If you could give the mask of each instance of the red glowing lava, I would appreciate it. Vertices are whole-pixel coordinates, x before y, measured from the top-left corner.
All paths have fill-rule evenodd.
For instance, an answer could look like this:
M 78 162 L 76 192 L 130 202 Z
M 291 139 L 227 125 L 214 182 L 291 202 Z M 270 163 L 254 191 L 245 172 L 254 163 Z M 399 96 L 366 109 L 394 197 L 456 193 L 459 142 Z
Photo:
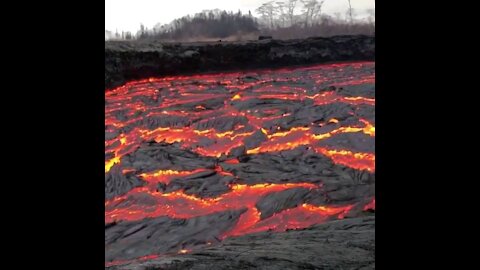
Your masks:
M 307 204 L 303 204 L 294 208 L 287 209 L 268 218 L 260 221 L 260 212 L 254 207 L 250 209 L 244 214 L 241 217 L 235 228 L 226 234 L 225 233 L 224 237 L 241 235 L 249 233 L 261 232 L 270 230 L 277 231 L 284 231 L 288 229 L 296 229 L 305 228 L 315 224 L 322 223 L 333 217 L 341 218 L 352 209 L 353 205 L 341 206 L 336 207 L 328 206 L 316 206 Z
M 375 198 L 373 198 L 371 202 L 370 202 L 364 206 L 363 210 L 366 211 L 372 210 L 375 211 Z
M 338 87 L 375 83 L 375 74 L 363 70 L 373 67 L 374 63 L 365 62 L 313 66 L 302 68 L 259 72 L 247 78 L 244 73 L 233 73 L 155 78 L 131 82 L 105 93 L 105 175 L 118 165 L 123 175 L 134 175 L 145 182 L 143 186 L 134 188 L 124 194 L 105 201 L 105 223 L 120 221 L 137 221 L 164 216 L 177 219 L 188 219 L 231 210 L 244 210 L 234 226 L 220 236 L 222 238 L 272 230 L 277 231 L 304 228 L 333 219 L 341 219 L 355 207 L 365 210 L 375 209 L 375 199 L 365 205 L 316 205 L 304 203 L 280 211 L 262 220 L 257 204 L 264 196 L 296 188 L 303 188 L 313 192 L 322 188 L 321 184 L 300 179 L 290 179 L 286 183 L 245 185 L 235 182 L 224 186 L 227 191 L 214 197 L 202 197 L 181 189 L 169 192 L 156 188 L 160 185 L 167 186 L 175 179 L 211 172 L 217 176 L 237 180 L 235 170 L 227 171 L 218 165 L 242 166 L 241 156 L 231 154 L 240 147 L 245 147 L 245 155 L 274 154 L 302 147 L 310 154 L 325 156 L 335 164 L 371 173 L 375 173 L 375 153 L 371 152 L 360 152 L 328 144 L 328 139 L 337 136 L 362 136 L 370 140 L 375 137 L 375 127 L 372 118 L 357 116 L 356 109 L 375 105 L 375 98 L 359 96 L 345 96 L 340 92 L 326 89 L 330 84 Z M 215 164 L 207 168 L 179 170 L 164 165 L 161 170 L 141 170 L 133 165 L 126 166 L 124 161 L 144 143 L 153 141 L 178 144 L 181 150 L 207 157 L 217 158 Z M 297 118 L 296 112 L 306 104 L 317 107 L 341 105 L 351 109 L 347 115 L 356 116 L 355 121 L 345 121 L 345 117 L 331 116 L 298 125 L 288 125 Z M 262 137 L 254 147 L 248 147 L 247 140 Z M 190 253 L 190 249 L 182 248 L 175 252 L 179 254 Z M 160 255 L 150 255 L 137 260 L 156 258 Z M 123 263 L 119 261 L 105 264 L 113 265 Z
M 105 223 L 110 223 L 115 221 L 124 220 L 133 221 L 151 217 L 166 216 L 174 218 L 190 218 L 228 210 L 234 210 L 244 208 L 253 208 L 257 201 L 264 195 L 289 189 L 298 187 L 309 188 L 318 188 L 318 186 L 310 183 L 287 183 L 285 184 L 259 184 L 251 186 L 237 184 L 231 186 L 231 191 L 214 198 L 202 198 L 179 191 L 167 193 L 163 193 L 152 191 L 147 187 L 143 187 L 134 189 L 124 196 L 118 197 L 105 203 Z M 145 197 L 149 197 L 148 204 L 138 204 L 140 203 L 129 204 L 128 202 L 138 194 L 142 194 L 145 202 Z
M 114 139 L 105 142 L 106 152 L 112 153 L 113 157 L 106 160 L 105 165 L 105 172 L 109 171 L 111 167 L 120 162 L 121 157 L 135 149 L 141 142 L 152 140 L 170 143 L 179 142 L 185 147 L 204 155 L 218 157 L 243 144 L 243 139 L 252 135 L 255 131 L 262 128 L 266 121 L 276 118 L 289 116 L 291 114 L 269 117 L 258 117 L 250 111 L 240 111 L 226 101 L 221 108 L 216 108 L 214 112 L 206 107 L 202 102 L 217 98 L 229 99 L 233 102 L 243 102 L 253 98 L 301 100 L 311 99 L 318 105 L 340 102 L 356 105 L 362 104 L 375 105 L 375 100 L 371 98 L 357 97 L 343 97 L 333 92 L 325 92 L 309 96 L 305 94 L 306 89 L 300 87 L 272 86 L 272 79 L 264 78 L 257 81 L 247 83 L 238 81 L 241 73 L 228 73 L 217 75 L 207 75 L 168 77 L 161 79 L 150 79 L 129 83 L 121 87 L 106 92 L 107 104 L 105 110 L 106 119 L 105 124 L 107 132 L 126 127 L 142 121 L 142 117 L 135 117 L 135 113 L 148 112 L 147 116 L 160 116 L 164 115 L 200 118 L 206 118 L 216 115 L 243 116 L 249 118 L 250 126 L 240 125 L 233 130 L 219 132 L 213 129 L 196 129 L 190 126 L 180 127 L 159 127 L 151 130 L 136 126 L 128 132 Z M 356 69 L 372 63 L 354 63 L 316 66 L 300 69 L 298 71 L 309 71 L 322 70 L 326 72 L 332 72 L 337 84 L 345 85 L 358 83 L 347 77 L 342 81 L 335 72 L 349 66 Z M 268 146 L 275 143 L 270 141 L 258 149 L 247 149 L 252 153 L 267 151 L 278 151 L 292 149 L 297 146 L 311 143 L 313 139 L 302 136 L 295 141 L 286 142 L 274 147 Z M 203 81 L 207 88 L 209 84 L 216 85 L 223 85 L 241 91 L 231 95 L 214 94 L 205 93 L 205 89 L 198 86 L 192 89 L 188 86 L 191 81 Z M 169 89 L 162 102 L 150 108 L 136 98 L 143 96 L 158 100 L 159 89 Z M 290 69 L 278 70 L 276 75 L 281 78 L 288 75 L 293 81 L 297 80 L 291 73 Z M 216 141 L 213 145 L 202 147 L 195 147 L 203 137 Z M 350 130 L 346 127 L 323 137 L 346 132 L 362 132 L 367 133 L 366 129 Z M 127 120 L 119 119 L 114 115 L 120 111 L 128 111 L 127 115 L 132 116 Z M 192 111 L 180 110 L 175 110 L 174 107 L 192 103 Z M 359 75 L 367 78 L 359 80 L 364 83 L 375 78 L 370 75 Z M 307 130 L 293 127 L 290 132 Z M 272 137 L 281 136 L 282 132 L 269 135 Z M 312 138 L 317 140 L 322 139 L 318 134 Z M 322 78 L 322 82 L 328 82 L 327 78 Z M 259 91 L 268 93 L 258 95 Z M 172 82 L 177 83 L 172 88 Z M 313 72 L 312 78 L 316 78 Z M 246 89 L 252 89 L 249 93 Z
M 204 171 L 206 170 L 204 169 L 196 169 L 198 170 L 189 171 L 185 171 L 165 170 L 161 170 L 151 173 L 143 173 L 138 175 L 142 177 L 143 181 L 144 180 L 150 183 L 162 183 L 167 184 L 174 178 L 180 176 L 185 176 L 190 175 Z

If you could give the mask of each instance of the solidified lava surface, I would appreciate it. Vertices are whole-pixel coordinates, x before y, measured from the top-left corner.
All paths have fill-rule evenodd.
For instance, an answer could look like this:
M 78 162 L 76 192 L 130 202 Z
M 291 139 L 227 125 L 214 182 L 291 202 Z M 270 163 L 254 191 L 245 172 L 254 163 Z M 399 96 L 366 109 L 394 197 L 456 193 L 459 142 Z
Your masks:
M 240 70 L 250 70 L 260 68 L 285 67 L 295 65 L 302 65 L 323 63 L 335 61 L 375 61 L 375 36 L 355 35 L 345 35 L 347 36 L 313 37 L 305 39 L 281 40 L 266 40 L 231 42 L 214 42 L 168 43 L 152 41 L 145 42 L 139 41 L 111 41 L 105 42 L 105 90 L 117 87 L 129 81 L 169 75 L 181 75 L 211 72 L 220 72 Z
M 375 62 L 328 64 L 296 68 L 190 76 L 165 77 L 133 81 L 105 93 L 105 266 L 121 265 L 175 256 L 190 255 L 252 235 L 264 235 L 306 229 L 338 220 L 353 221 L 357 225 L 341 225 L 349 228 L 357 226 L 358 217 L 374 215 L 375 206 Z

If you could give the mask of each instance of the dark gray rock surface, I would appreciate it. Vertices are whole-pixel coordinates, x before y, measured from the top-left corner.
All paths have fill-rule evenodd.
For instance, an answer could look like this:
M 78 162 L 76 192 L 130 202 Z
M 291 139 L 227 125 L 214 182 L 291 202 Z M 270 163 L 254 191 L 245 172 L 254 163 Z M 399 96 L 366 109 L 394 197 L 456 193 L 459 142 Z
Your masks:
M 298 40 L 267 40 L 243 42 L 203 43 L 171 43 L 149 42 L 111 41 L 105 43 L 105 89 L 110 89 L 131 80 L 135 80 L 158 76 L 184 74 L 203 72 L 260 68 L 277 66 L 302 65 L 338 61 L 348 61 L 375 60 L 375 36 L 358 36 L 336 36 L 325 38 L 318 37 Z
M 217 213 L 210 215 L 187 219 L 174 219 L 166 217 L 160 217 L 152 219 L 146 219 L 139 221 L 114 223 L 106 224 L 105 229 L 105 262 L 121 258 L 125 260 L 138 258 L 144 256 L 157 253 L 165 253 L 190 247 L 194 245 L 205 244 L 208 242 L 217 242 L 216 237 L 234 225 L 238 218 L 244 211 L 241 210 L 237 211 L 230 211 Z
M 239 269 L 263 269 L 267 270 L 288 269 L 296 270 L 305 269 L 317 270 L 324 269 L 375 269 L 375 216 L 365 216 L 356 218 L 333 221 L 301 230 L 292 230 L 281 233 L 265 232 L 230 238 L 217 245 L 189 254 L 167 256 L 144 262 L 135 262 L 125 265 L 108 267 L 108 269 L 115 270 L 177 270 L 181 269 L 204 270 Z
M 261 213 L 261 220 L 269 217 L 276 213 L 277 213 L 286 209 L 292 208 L 299 205 L 305 201 L 305 197 L 309 194 L 309 190 L 304 188 L 296 188 L 274 193 L 268 194 L 262 198 L 257 202 L 256 207 Z
M 126 193 L 130 190 L 136 187 L 142 186 L 144 183 L 142 180 L 132 173 L 127 174 L 123 174 L 120 167 L 113 167 L 105 176 L 105 199 L 110 199 L 116 196 L 122 195 Z

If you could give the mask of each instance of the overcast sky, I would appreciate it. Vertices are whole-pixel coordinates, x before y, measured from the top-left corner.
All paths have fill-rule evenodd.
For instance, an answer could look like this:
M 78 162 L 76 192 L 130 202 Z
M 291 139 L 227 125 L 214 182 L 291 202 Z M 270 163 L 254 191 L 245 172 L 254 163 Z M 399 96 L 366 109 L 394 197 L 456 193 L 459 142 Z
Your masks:
M 268 0 L 105 0 L 105 30 L 130 31 L 134 33 L 138 31 L 142 22 L 146 27 L 151 28 L 157 23 L 166 24 L 177 18 L 190 14 L 194 14 L 202 11 L 216 8 L 229 11 L 236 11 L 240 10 L 247 14 L 249 10 L 256 16 L 255 9 L 259 7 L 262 3 L 268 2 Z M 337 12 L 345 13 L 348 6 L 348 0 L 326 0 L 323 7 L 323 12 L 330 14 Z M 353 8 L 360 12 L 374 7 L 374 0 L 351 0 Z M 299 2 L 296 7 L 301 7 Z

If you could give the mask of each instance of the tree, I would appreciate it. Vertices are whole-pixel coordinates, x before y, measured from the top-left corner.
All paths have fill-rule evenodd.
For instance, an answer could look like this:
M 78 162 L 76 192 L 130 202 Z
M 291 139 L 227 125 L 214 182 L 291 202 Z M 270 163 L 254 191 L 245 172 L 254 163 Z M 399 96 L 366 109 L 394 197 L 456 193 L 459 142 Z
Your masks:
M 231 11 L 230 12 L 218 10 L 205 10 L 192 16 L 188 15 L 174 20 L 168 25 L 161 25 L 157 24 L 154 28 L 150 30 L 143 26 L 139 31 L 137 35 L 137 39 L 159 39 L 176 40 L 181 41 L 186 39 L 199 38 L 224 38 L 236 35 L 237 36 L 244 34 L 256 33 L 258 30 L 258 25 L 253 16 L 249 15 L 245 15 L 239 10 L 235 13 Z
M 325 1 L 326 0 L 321 0 L 323 1 L 319 2 L 316 0 L 301 0 L 302 3 L 304 8 L 303 11 L 303 15 L 305 19 L 304 24 L 305 29 L 309 26 L 309 21 L 311 25 L 313 22 L 320 14 L 322 6 Z
M 318 20 L 320 18 L 321 14 L 322 7 L 325 1 L 326 0 L 321 0 L 319 3 L 318 0 L 313 10 L 312 18 L 312 22 Z
M 287 10 L 286 13 L 289 20 L 291 26 L 294 25 L 295 21 L 294 20 L 294 13 L 298 0 L 289 0 L 286 5 Z
M 274 27 L 274 20 L 275 16 L 277 13 L 277 11 L 272 0 L 261 5 L 256 11 L 261 15 L 262 19 L 266 20 L 270 24 L 270 28 L 273 29 Z
M 285 27 L 286 16 L 285 7 L 285 3 L 280 1 L 279 2 L 275 2 L 276 6 L 275 7 L 277 11 L 276 12 L 279 18 L 279 20 L 281 23 L 281 27 Z
M 350 23 L 353 24 L 353 10 L 351 4 L 351 0 L 348 0 L 349 7 L 348 11 L 350 20 Z

